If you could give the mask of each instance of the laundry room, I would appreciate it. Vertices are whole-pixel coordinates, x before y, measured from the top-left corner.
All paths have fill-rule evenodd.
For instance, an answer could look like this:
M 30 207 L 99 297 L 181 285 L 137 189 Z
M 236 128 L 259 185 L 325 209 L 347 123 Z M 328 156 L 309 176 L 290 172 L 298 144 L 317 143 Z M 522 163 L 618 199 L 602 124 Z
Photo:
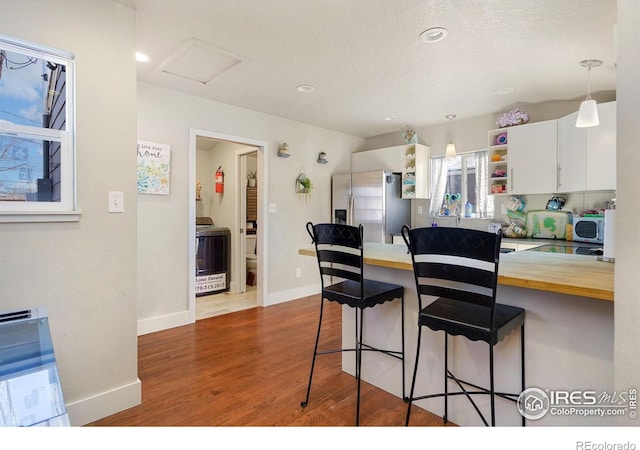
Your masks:
M 195 262 L 196 274 L 196 320 L 257 306 L 256 293 L 258 277 L 258 259 L 257 255 L 258 221 L 257 207 L 258 189 L 258 172 L 257 149 L 243 144 L 226 142 L 203 136 L 196 136 L 195 232 L 196 240 Z M 235 227 L 237 214 L 241 227 Z

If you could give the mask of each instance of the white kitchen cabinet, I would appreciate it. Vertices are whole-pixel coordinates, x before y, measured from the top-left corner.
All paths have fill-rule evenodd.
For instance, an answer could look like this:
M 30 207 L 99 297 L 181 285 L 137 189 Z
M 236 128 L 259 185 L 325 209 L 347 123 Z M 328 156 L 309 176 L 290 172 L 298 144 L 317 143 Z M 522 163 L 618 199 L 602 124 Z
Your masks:
M 587 128 L 577 128 L 575 125 L 578 113 L 576 112 L 558 119 L 558 192 L 566 193 L 586 190 L 587 159 Z
M 426 199 L 430 198 L 430 147 L 419 144 L 411 144 L 402 146 L 403 159 L 402 178 L 402 198 L 409 199 Z
M 600 190 L 616 190 L 616 101 L 598 105 L 600 125 L 594 127 L 580 128 L 575 127 L 577 112 L 564 117 L 558 120 L 558 187 L 557 191 L 565 193 L 572 192 Z
M 401 172 L 403 168 L 404 146 L 396 146 L 392 147 L 371 150 L 353 153 L 351 159 L 351 172 L 360 172 L 376 170 L 386 170 L 394 172 Z
M 511 127 L 507 128 L 508 138 L 508 194 L 529 194 L 552 193 L 557 191 L 557 120 L 550 120 Z
M 600 124 L 595 127 L 587 128 L 587 143 L 586 190 L 615 190 L 616 188 L 616 115 L 616 102 L 610 102 L 598 105 L 599 118 Z

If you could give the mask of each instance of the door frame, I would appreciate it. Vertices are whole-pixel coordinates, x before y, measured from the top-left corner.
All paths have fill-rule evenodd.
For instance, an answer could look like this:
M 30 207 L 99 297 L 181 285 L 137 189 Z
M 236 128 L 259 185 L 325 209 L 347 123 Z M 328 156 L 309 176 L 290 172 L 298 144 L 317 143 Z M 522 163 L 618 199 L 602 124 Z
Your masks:
M 189 133 L 189 185 L 188 244 L 188 260 L 189 318 L 190 323 L 194 323 L 196 319 L 196 279 L 195 275 L 196 269 L 195 263 L 196 247 L 196 229 L 195 225 L 196 211 L 195 189 L 196 181 L 196 140 L 198 136 L 254 147 L 257 152 L 257 167 L 261 175 L 258 179 L 258 217 L 257 244 L 258 288 L 256 292 L 257 306 L 263 306 L 268 290 L 268 277 L 266 260 L 268 262 L 268 244 L 265 238 L 268 228 L 268 216 L 266 212 L 265 201 L 268 197 L 268 157 L 268 142 L 239 136 L 230 135 L 202 129 L 190 128 Z M 236 189 L 236 197 L 234 201 L 236 209 L 233 228 L 236 232 L 247 224 L 240 224 L 239 197 L 240 193 Z M 232 248 L 240 246 L 240 238 L 233 240 L 237 243 Z M 240 259 L 244 262 L 245 258 L 241 255 Z
M 247 160 L 248 156 L 258 152 L 256 147 L 245 147 L 236 151 L 236 169 L 237 191 L 239 195 L 236 199 L 236 213 L 240 227 L 237 230 L 237 246 L 240 250 L 239 254 L 241 255 L 235 269 L 239 275 L 237 284 L 239 292 L 246 292 L 247 288 L 246 281 L 246 260 L 241 257 L 246 254 L 246 241 L 247 231 L 246 227 L 247 217 L 247 203 L 245 200 L 247 197 L 247 184 L 246 180 L 247 168 Z

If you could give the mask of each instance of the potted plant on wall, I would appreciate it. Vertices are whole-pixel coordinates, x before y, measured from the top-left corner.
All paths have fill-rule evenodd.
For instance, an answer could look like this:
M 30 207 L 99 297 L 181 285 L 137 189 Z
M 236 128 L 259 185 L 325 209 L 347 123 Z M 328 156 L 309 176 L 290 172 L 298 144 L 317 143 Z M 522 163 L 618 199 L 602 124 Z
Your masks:
M 247 174 L 248 184 L 249 187 L 256 187 L 257 181 L 257 171 L 253 170 L 249 170 Z
M 304 198 L 306 204 L 310 197 L 311 190 L 313 186 L 310 179 L 303 173 L 300 173 L 296 180 L 296 192 L 298 196 Z

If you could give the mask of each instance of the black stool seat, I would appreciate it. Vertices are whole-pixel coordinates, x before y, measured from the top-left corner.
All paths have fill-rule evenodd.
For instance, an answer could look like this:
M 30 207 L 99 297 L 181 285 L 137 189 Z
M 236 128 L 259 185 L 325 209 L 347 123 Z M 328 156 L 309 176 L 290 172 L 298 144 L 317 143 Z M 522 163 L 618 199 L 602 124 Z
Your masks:
M 473 341 L 480 340 L 495 345 L 524 324 L 525 310 L 522 308 L 496 303 L 495 308 L 495 322 L 492 329 L 491 324 L 491 312 L 488 308 L 462 301 L 445 298 L 440 298 L 426 307 L 419 314 L 419 326 L 426 326 L 435 331 L 439 330 L 444 331 L 451 335 L 461 335 Z
M 306 407 L 309 401 L 312 379 L 317 355 L 351 351 L 355 353 L 355 373 L 357 385 L 356 425 L 359 425 L 361 375 L 362 371 L 362 352 L 367 351 L 379 352 L 400 360 L 402 365 L 402 395 L 404 400 L 409 401 L 405 394 L 405 368 L 404 323 L 404 288 L 400 285 L 365 278 L 363 267 L 363 225 L 357 227 L 339 224 L 313 224 L 309 222 L 306 227 L 316 249 L 321 282 L 320 314 L 308 386 L 305 400 L 301 402 L 301 407 Z M 376 348 L 363 342 L 364 310 L 393 300 L 401 299 L 401 349 L 384 349 Z M 354 348 L 344 348 L 318 351 L 322 324 L 323 310 L 325 299 L 356 309 L 355 320 L 356 343 Z
M 363 282 L 362 292 L 360 283 L 349 280 L 338 283 L 325 288 L 322 293 L 327 300 L 333 301 L 355 308 L 365 308 L 370 307 L 403 297 L 403 287 L 394 284 L 372 280 L 365 279 Z

